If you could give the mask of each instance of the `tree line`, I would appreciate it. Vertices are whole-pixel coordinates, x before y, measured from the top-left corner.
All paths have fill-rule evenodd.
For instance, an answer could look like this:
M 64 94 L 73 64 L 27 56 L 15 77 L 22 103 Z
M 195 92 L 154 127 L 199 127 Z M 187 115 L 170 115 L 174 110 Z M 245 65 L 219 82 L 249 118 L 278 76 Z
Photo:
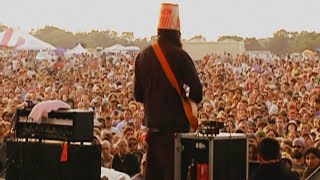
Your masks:
M 252 38 L 244 38 L 236 36 L 221 36 L 217 41 L 222 41 L 226 39 L 232 39 L 238 41 L 244 41 L 246 49 L 251 51 L 256 50 L 263 50 L 270 51 L 276 54 L 283 55 L 289 53 L 301 53 L 307 49 L 313 51 L 315 51 L 320 48 L 320 33 L 316 32 L 310 32 L 306 31 L 298 32 L 289 32 L 283 29 L 274 32 L 273 37 L 260 39 Z
M 53 26 L 45 26 L 44 28 L 38 29 L 33 29 L 30 33 L 36 37 L 53 45 L 56 47 L 69 48 L 74 47 L 77 43 L 81 43 L 85 48 L 108 47 L 118 43 L 127 46 L 137 46 L 142 49 L 148 46 L 156 37 L 152 36 L 150 41 L 146 38 L 135 38 L 133 32 L 125 32 L 119 33 L 112 30 L 101 30 L 103 31 L 93 30 L 90 32 L 84 32 L 74 33 L 63 30 Z M 300 53 L 307 49 L 315 51 L 316 49 L 320 48 L 320 33 L 304 31 L 300 32 L 289 32 L 283 29 L 281 29 L 274 33 L 272 37 L 257 39 L 253 37 L 247 37 L 245 38 L 237 36 L 222 36 L 218 38 L 218 41 L 222 41 L 227 39 L 231 39 L 237 41 L 244 41 L 246 50 L 252 51 L 259 50 L 271 51 L 273 53 L 281 55 L 288 53 L 292 53 L 296 52 Z M 0 25 L 0 32 L 8 28 L 4 25 Z M 207 39 L 201 35 L 197 35 L 190 39 L 200 38 Z

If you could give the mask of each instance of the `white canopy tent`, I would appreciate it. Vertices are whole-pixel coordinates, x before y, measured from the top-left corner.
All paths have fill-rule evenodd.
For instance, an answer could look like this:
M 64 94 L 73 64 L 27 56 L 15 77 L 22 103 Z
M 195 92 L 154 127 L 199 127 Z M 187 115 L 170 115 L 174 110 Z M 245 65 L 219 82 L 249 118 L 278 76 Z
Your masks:
M 34 37 L 30 37 L 30 40 L 25 42 L 25 43 L 17 47 L 16 49 L 21 50 L 53 50 L 56 48 L 50 44 L 40 40 Z
M 56 48 L 50 44 L 43 41 L 33 36 L 26 32 L 24 32 L 20 29 L 18 29 L 8 28 L 7 30 L 1 33 L 0 34 L 0 46 L 7 47 L 16 47 L 16 49 L 21 50 L 53 50 Z
M 49 60 L 54 60 L 58 58 L 53 52 L 41 51 L 39 52 L 38 52 L 36 56 L 36 60 L 47 60 L 51 61 Z
M 136 46 L 127 46 L 126 49 L 127 51 L 134 52 L 139 52 L 140 50 L 140 48 Z
M 75 54 L 76 55 L 84 53 L 85 53 L 89 52 L 84 48 L 82 46 L 79 42 L 77 45 L 77 46 L 72 49 L 66 51 L 68 52 L 65 52 L 65 56 L 71 56 Z
M 114 53 L 125 52 L 135 52 L 140 51 L 140 48 L 136 46 L 126 46 L 128 47 L 119 44 L 115 44 L 115 45 L 108 47 L 103 50 L 103 52 L 109 53 L 110 52 Z
M 119 44 L 116 44 L 114 45 L 106 48 L 102 51 L 107 53 L 110 52 L 117 52 L 126 51 L 126 48 L 123 46 Z

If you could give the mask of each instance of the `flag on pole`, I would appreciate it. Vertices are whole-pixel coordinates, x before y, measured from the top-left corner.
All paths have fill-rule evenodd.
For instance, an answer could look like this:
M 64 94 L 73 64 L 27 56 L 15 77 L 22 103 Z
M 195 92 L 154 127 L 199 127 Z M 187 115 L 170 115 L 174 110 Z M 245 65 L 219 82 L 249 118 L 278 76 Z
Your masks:
M 0 42 L 0 46 L 7 46 L 10 40 L 13 33 L 13 28 L 8 28 L 5 32 Z

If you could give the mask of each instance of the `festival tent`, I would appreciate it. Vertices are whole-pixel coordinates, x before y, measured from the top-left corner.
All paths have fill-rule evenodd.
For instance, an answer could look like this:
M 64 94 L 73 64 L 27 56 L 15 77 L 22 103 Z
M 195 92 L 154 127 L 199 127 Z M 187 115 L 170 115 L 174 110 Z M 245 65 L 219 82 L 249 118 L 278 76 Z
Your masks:
M 39 52 L 38 52 L 36 56 L 36 60 L 41 60 L 39 61 L 43 60 L 47 60 L 51 61 L 49 60 L 54 60 L 58 58 L 58 56 L 56 56 L 54 52 L 41 51 Z
M 11 28 L 7 28 L 7 30 L 1 33 L 0 34 L 0 46 L 5 47 L 14 47 L 18 49 L 19 50 L 53 50 L 56 48 L 50 44 L 43 41 L 33 36 L 26 32 L 24 32 L 20 29 L 19 28 L 15 29 L 10 27 Z
M 106 48 L 102 51 L 107 53 L 110 52 L 115 52 L 113 53 L 124 51 L 128 51 L 125 49 L 127 48 L 119 44 L 116 44 L 114 45 Z
M 19 46 L 16 47 L 16 49 L 21 50 L 53 50 L 56 48 L 50 44 L 49 44 L 34 37 L 30 37 L 30 39 L 23 44 Z
M 313 51 L 309 50 L 304 50 L 302 53 L 302 55 L 307 57 L 311 57 L 315 56 L 315 53 Z
M 125 47 L 126 50 L 130 52 L 139 52 L 140 50 L 140 48 L 136 46 L 129 46 Z
M 70 56 L 76 54 L 76 55 L 84 53 L 85 53 L 89 52 L 84 48 L 82 46 L 79 42 L 77 45 L 77 46 L 72 49 L 70 49 L 65 52 L 65 56 Z
M 139 52 L 140 50 L 140 48 L 136 46 L 124 46 L 119 44 L 115 44 L 115 45 L 108 47 L 103 50 L 103 52 L 110 53 L 110 52 L 113 53 L 117 53 L 122 52 L 120 53 L 133 52 Z

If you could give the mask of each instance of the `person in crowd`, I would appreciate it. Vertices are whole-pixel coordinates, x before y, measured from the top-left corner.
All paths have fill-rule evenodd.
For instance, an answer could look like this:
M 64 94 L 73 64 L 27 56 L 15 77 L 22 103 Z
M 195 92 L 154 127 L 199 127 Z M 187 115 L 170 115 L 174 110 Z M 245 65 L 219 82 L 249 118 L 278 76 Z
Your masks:
M 131 180 L 145 180 L 146 160 L 146 154 L 144 154 L 141 160 L 141 163 L 140 172 L 132 177 Z
M 137 159 L 140 164 L 142 157 L 144 153 L 142 152 L 137 139 L 135 136 L 129 136 L 127 142 L 128 140 L 129 153 L 133 154 Z
M 307 149 L 304 153 L 304 157 L 306 161 L 307 166 L 303 173 L 302 178 L 302 180 L 309 178 L 309 176 L 313 176 L 310 174 L 316 173 L 314 172 L 318 171 L 317 176 L 319 179 L 320 175 L 320 149 L 311 147 L 312 148 Z
M 255 144 L 251 143 L 249 143 L 249 149 L 248 154 L 249 152 L 249 156 L 248 160 L 253 161 L 257 161 L 258 160 L 257 157 L 257 146 Z
M 289 153 L 285 152 L 281 152 L 281 162 L 285 167 L 291 171 L 298 177 L 300 177 L 300 174 L 296 171 L 292 170 L 293 162 L 293 160 Z
M 315 139 L 314 142 L 314 147 L 320 149 L 320 133 L 318 134 L 317 134 Z
M 118 149 L 118 153 L 114 155 L 114 157 L 112 163 L 112 168 L 118 171 L 123 172 L 127 174 L 131 177 L 139 172 L 140 172 L 140 166 L 137 158 L 132 154 L 128 152 L 128 144 L 126 139 L 119 139 L 116 145 Z
M 284 116 L 280 115 L 276 117 L 277 133 L 280 135 L 278 136 L 285 137 L 285 124 L 286 120 Z
M 303 137 L 305 144 L 305 149 L 309 149 L 309 148 L 314 146 L 314 141 L 311 135 L 312 134 L 306 133 L 301 136 Z
M 120 131 L 115 127 L 113 125 L 113 121 L 111 117 L 109 116 L 105 117 L 107 118 L 99 117 L 100 118 L 101 118 L 105 126 L 104 126 L 107 131 L 112 134 L 120 135 Z
M 125 127 L 128 126 L 132 126 L 133 128 L 133 123 L 132 114 L 130 110 L 129 109 L 125 109 L 124 114 L 124 119 L 118 123 L 116 127 L 121 134 L 123 132 Z
M 125 138 L 127 141 L 130 136 L 134 136 L 135 132 L 133 127 L 131 126 L 128 126 L 124 127 L 124 128 L 122 136 L 124 138 Z
M 133 125 L 135 132 L 137 132 L 145 129 L 146 128 L 143 124 L 144 113 L 142 112 L 137 112 L 133 114 Z
M 108 168 L 112 168 L 113 157 L 115 157 L 110 153 L 111 151 L 111 143 L 107 140 L 103 140 L 101 146 L 102 144 L 102 166 Z
M 284 180 L 282 179 L 291 180 L 299 180 L 299 177 L 297 176 L 293 173 L 280 162 L 281 156 L 280 149 L 280 145 L 278 141 L 272 138 L 263 138 L 258 145 L 257 152 L 258 150 L 258 158 L 261 164 L 260 166 L 253 174 L 249 179 L 250 180 Z
M 143 103 L 145 111 L 145 124 L 149 129 L 147 140 L 148 146 L 147 155 L 146 180 L 169 180 L 173 179 L 174 169 L 174 133 L 179 132 L 188 132 L 190 129 L 186 115 L 183 108 L 181 100 L 175 88 L 173 88 L 166 75 L 152 47 L 151 45 L 137 55 L 135 62 L 134 94 L 136 101 Z M 160 19 L 158 27 L 158 37 L 157 41 L 171 68 L 176 78 L 181 91 L 183 92 L 183 85 L 187 85 L 190 89 L 189 98 L 196 103 L 200 103 L 202 99 L 202 85 L 198 75 L 197 71 L 193 62 L 189 55 L 182 49 L 179 17 L 177 4 L 170 4 L 164 3 L 161 10 Z M 172 18 L 171 23 L 167 23 L 164 20 L 168 11 L 172 12 L 169 18 Z
M 293 150 L 292 145 L 292 141 L 286 138 L 284 138 L 283 140 L 282 138 L 281 145 L 281 152 L 285 152 L 291 156 Z
M 293 142 L 293 150 L 292 154 L 293 162 L 293 170 L 297 171 L 300 175 L 301 177 L 303 172 L 306 167 L 305 159 L 304 158 L 303 153 L 305 149 L 305 144 L 303 138 L 295 138 Z

